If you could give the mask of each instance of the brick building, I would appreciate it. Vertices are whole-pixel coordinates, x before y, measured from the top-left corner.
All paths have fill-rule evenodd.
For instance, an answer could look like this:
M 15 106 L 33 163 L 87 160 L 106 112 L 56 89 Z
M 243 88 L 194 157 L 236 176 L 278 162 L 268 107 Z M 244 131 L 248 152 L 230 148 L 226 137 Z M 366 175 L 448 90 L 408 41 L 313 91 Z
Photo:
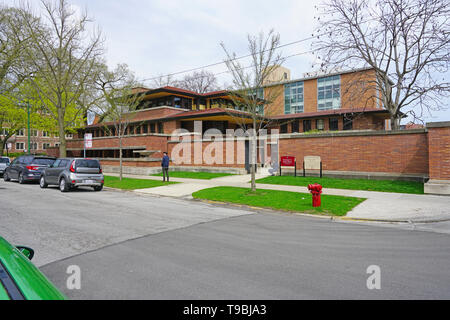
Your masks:
M 281 133 L 288 133 L 317 131 L 372 130 L 384 130 L 390 114 L 377 103 L 376 92 L 369 84 L 374 80 L 375 75 L 372 69 L 361 69 L 341 73 L 318 76 L 308 76 L 302 79 L 292 80 L 287 79 L 278 83 L 270 82 L 257 93 L 266 103 L 261 112 L 262 121 L 266 121 L 268 129 L 279 129 Z M 202 121 L 202 133 L 209 129 L 216 129 L 225 134 L 227 129 L 237 129 L 244 123 L 250 126 L 251 120 L 248 114 L 237 109 L 228 91 L 219 91 L 201 94 L 187 90 L 171 87 L 163 87 L 155 89 L 136 88 L 143 100 L 132 118 L 127 131 L 127 141 L 135 141 L 134 145 L 127 146 L 125 150 L 125 158 L 137 158 L 150 154 L 151 151 L 162 151 L 158 142 L 162 137 L 170 135 L 175 129 L 183 129 L 194 133 L 194 121 Z M 83 137 L 84 133 L 93 133 L 94 147 L 88 153 L 92 156 L 107 158 L 118 158 L 118 152 L 113 123 L 95 123 L 79 130 L 78 137 Z M 68 151 L 78 151 L 82 148 L 78 141 L 68 145 Z
M 46 150 L 50 148 L 59 146 L 59 137 L 56 135 L 48 131 L 32 129 L 30 131 L 30 152 L 34 154 L 42 153 L 46 153 Z M 4 150 L 4 155 L 11 153 L 19 153 L 28 151 L 28 129 L 21 129 L 18 133 L 10 137 L 8 140 Z M 69 140 L 73 138 L 73 134 L 69 134 L 65 136 Z M 3 139 L 5 132 L 4 130 L 0 130 L 0 135 Z

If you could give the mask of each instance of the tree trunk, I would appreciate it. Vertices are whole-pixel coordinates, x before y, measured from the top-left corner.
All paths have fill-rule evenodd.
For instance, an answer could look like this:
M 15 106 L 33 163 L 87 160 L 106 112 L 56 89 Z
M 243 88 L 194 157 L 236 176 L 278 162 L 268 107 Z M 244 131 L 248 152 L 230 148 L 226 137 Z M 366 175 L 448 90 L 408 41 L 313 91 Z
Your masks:
M 256 186 L 255 167 L 257 163 L 257 149 L 256 128 L 256 122 L 254 118 L 253 120 L 253 128 L 251 136 L 251 144 L 250 142 L 251 150 L 251 157 L 250 161 L 251 169 L 250 167 L 251 179 L 251 191 L 256 191 Z
M 391 130 L 399 130 L 400 128 L 400 116 L 396 114 L 397 115 L 391 115 L 390 124 L 391 122 Z
M 2 146 L 1 150 L 0 151 L 0 157 L 2 157 L 4 152 L 5 147 L 7 139 L 4 139 L 1 144 Z
M 60 145 L 59 148 L 59 153 L 61 158 L 65 158 L 67 155 L 65 132 L 64 123 L 64 112 L 62 108 L 58 108 L 58 129 Z
M 122 181 L 122 177 L 123 173 L 122 168 L 122 137 L 120 134 L 119 139 L 119 177 L 120 181 Z

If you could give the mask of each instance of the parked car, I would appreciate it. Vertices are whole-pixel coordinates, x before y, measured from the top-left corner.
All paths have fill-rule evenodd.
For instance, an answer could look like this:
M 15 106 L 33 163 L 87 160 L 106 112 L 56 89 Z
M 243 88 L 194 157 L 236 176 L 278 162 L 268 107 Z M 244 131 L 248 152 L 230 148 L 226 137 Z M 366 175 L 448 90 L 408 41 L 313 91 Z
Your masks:
M 14 247 L 0 236 L 0 300 L 63 300 L 67 298 L 42 274 L 38 268 L 33 265 L 30 260 L 33 258 L 34 253 L 33 249 L 26 247 Z
M 58 185 L 61 192 L 66 192 L 71 189 L 83 186 L 91 187 L 96 191 L 101 191 L 104 183 L 104 177 L 102 173 L 102 169 L 99 161 L 95 159 L 77 158 L 58 158 L 51 166 L 42 171 L 40 179 L 40 187 L 45 188 L 49 185 Z
M 5 181 L 9 181 L 12 179 L 16 179 L 21 184 L 22 184 L 28 181 L 39 181 L 41 174 L 45 168 L 53 164 L 56 158 L 54 157 L 27 155 L 17 157 L 4 172 L 3 177 Z
M 10 164 L 10 159 L 7 157 L 0 157 L 0 175 L 3 176 L 5 170 Z

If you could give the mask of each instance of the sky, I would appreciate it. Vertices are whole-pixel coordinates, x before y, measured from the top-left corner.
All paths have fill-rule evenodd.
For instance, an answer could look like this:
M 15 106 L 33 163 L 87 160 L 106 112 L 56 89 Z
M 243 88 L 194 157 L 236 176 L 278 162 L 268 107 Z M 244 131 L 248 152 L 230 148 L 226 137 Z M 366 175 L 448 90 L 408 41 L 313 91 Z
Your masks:
M 97 26 L 101 29 L 105 42 L 107 63 L 112 67 L 119 63 L 126 63 L 140 80 L 149 79 L 159 76 L 221 62 L 225 59 L 225 53 L 220 45 L 222 41 L 229 51 L 235 52 L 238 56 L 248 54 L 247 41 L 247 34 L 255 35 L 262 31 L 266 33 L 272 28 L 280 34 L 281 43 L 284 44 L 310 37 L 316 25 L 314 17 L 316 13 L 315 6 L 319 4 L 320 0 L 208 0 L 69 0 L 77 11 L 86 10 Z M 286 60 L 284 66 L 291 70 L 291 79 L 301 78 L 304 73 L 314 71 L 315 57 L 311 54 L 300 54 L 310 50 L 310 40 L 281 48 L 283 56 L 299 54 Z M 425 116 L 425 122 L 450 120 L 450 109 Z M 205 69 L 217 74 L 227 70 L 225 64 Z M 230 83 L 229 74 L 221 74 L 217 76 L 220 84 Z M 152 88 L 152 80 L 145 80 L 143 84 Z M 2 0 L 12 5 L 16 0 Z M 243 65 L 250 65 L 249 61 L 242 60 Z

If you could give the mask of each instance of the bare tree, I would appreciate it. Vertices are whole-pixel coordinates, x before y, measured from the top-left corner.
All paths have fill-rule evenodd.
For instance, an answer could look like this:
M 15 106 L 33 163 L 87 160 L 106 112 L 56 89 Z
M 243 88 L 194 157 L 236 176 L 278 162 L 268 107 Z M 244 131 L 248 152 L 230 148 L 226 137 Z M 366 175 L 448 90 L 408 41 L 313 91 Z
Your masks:
M 204 70 L 199 71 L 195 71 L 191 74 L 187 75 L 178 83 L 179 87 L 185 89 L 193 91 L 202 94 L 204 93 L 218 90 L 218 85 L 216 76 L 211 72 Z
M 123 64 L 119 64 L 113 71 L 109 71 L 105 65 L 96 80 L 97 87 L 101 91 L 103 99 L 99 107 L 99 112 L 101 115 L 101 121 L 105 123 L 104 128 L 107 133 L 112 136 L 117 136 L 118 140 L 119 154 L 119 164 L 120 168 L 119 175 L 121 182 L 123 173 L 122 158 L 123 140 L 130 123 L 135 116 L 135 112 L 140 104 L 141 100 L 140 94 L 133 89 L 139 86 L 135 79 L 134 74 L 129 70 L 127 65 Z M 111 125 L 114 129 L 110 129 Z
M 274 72 L 283 62 L 282 55 L 276 51 L 280 43 L 280 36 L 272 30 L 266 35 L 262 32 L 256 36 L 248 35 L 248 48 L 252 63 L 250 67 L 243 66 L 239 61 L 236 54 L 228 51 L 222 42 L 221 45 L 226 54 L 226 58 L 225 63 L 232 76 L 233 83 L 229 91 L 235 108 L 243 112 L 237 116 L 235 112 L 229 112 L 243 130 L 248 133 L 250 142 L 250 156 L 251 190 L 256 191 L 255 172 L 255 165 L 257 162 L 257 138 L 260 133 L 268 124 L 268 116 L 271 110 L 266 104 L 275 101 L 276 97 L 280 95 L 280 89 L 264 90 L 264 86 L 269 78 Z M 250 126 L 252 130 L 248 130 Z
M 329 0 L 319 7 L 318 20 L 321 26 L 316 30 L 317 40 L 314 45 L 323 68 L 355 68 L 355 66 L 368 66 L 374 69 L 375 75 L 374 80 L 364 79 L 367 85 L 365 92 L 372 91 L 372 99 L 375 99 L 390 112 L 392 129 L 398 129 L 401 117 L 409 112 L 417 115 L 415 108 L 420 108 L 419 115 L 425 110 L 430 111 L 440 108 L 442 98 L 449 97 L 449 83 L 443 75 L 449 68 L 450 8 L 447 0 Z
M 31 38 L 31 45 L 25 50 L 26 57 L 37 70 L 38 77 L 32 77 L 34 87 L 40 98 L 42 104 L 58 122 L 58 130 L 60 142 L 60 157 L 66 157 L 66 145 L 65 132 L 76 120 L 85 115 L 86 106 L 77 104 L 84 100 L 83 95 L 87 94 L 87 87 L 93 83 L 97 64 L 102 54 L 102 38 L 99 30 L 89 35 L 87 31 L 90 21 L 86 12 L 78 16 L 75 10 L 70 5 L 67 0 L 61 0 L 53 1 L 41 0 L 44 13 L 43 22 L 46 28 L 34 28 L 33 24 L 25 21 L 23 26 Z M 22 12 L 31 12 L 29 4 Z
M 159 88 L 167 86 L 173 86 L 175 87 L 179 85 L 179 81 L 175 79 L 174 79 L 172 75 L 159 75 L 159 76 L 153 79 L 152 82 L 152 87 L 157 88 Z

